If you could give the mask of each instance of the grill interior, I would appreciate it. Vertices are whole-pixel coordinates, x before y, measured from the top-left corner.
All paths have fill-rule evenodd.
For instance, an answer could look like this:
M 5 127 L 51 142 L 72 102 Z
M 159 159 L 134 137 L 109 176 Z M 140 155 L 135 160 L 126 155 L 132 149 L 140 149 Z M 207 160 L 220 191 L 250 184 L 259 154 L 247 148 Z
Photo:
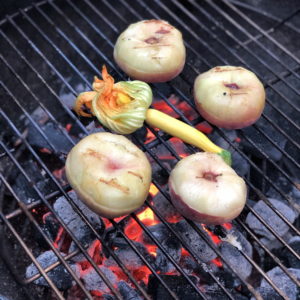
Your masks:
M 300 287 L 299 248 L 299 219 L 300 205 L 299 184 L 300 149 L 299 98 L 299 39 L 293 44 L 286 45 L 285 33 L 297 36 L 299 31 L 292 21 L 299 17 L 299 8 L 281 20 L 263 17 L 254 9 L 244 11 L 242 6 L 225 1 L 180 1 L 176 0 L 130 3 L 122 0 L 115 2 L 86 0 L 82 1 L 45 1 L 6 17 L 1 23 L 1 61 L 2 78 L 1 85 L 2 101 L 0 113 L 1 135 L 0 165 L 1 169 L 0 202 L 0 238 L 2 242 L 0 253 L 28 299 L 75 299 L 75 295 L 79 299 L 158 299 L 164 296 L 169 299 L 184 299 L 179 288 L 174 288 L 166 273 L 159 270 L 129 234 L 128 227 L 139 228 L 172 266 L 174 276 L 180 277 L 184 289 L 191 293 L 190 299 L 268 299 L 273 295 L 287 299 L 295 299 L 268 272 L 277 266 L 296 289 Z M 249 200 L 242 214 L 229 225 L 209 227 L 186 220 L 186 224 L 203 240 L 215 255 L 215 263 L 204 261 L 190 243 L 182 237 L 182 233 L 152 200 L 157 192 L 168 204 L 169 198 L 166 182 L 172 167 L 184 155 L 198 152 L 194 147 L 181 144 L 180 149 L 169 135 L 145 126 L 129 138 L 148 155 L 153 167 L 153 182 L 152 189 L 143 209 L 124 218 L 112 220 L 102 220 L 99 228 L 87 217 L 80 206 L 69 193 L 71 189 L 64 179 L 62 170 L 67 152 L 81 137 L 95 131 L 104 130 L 95 120 L 78 118 L 70 108 L 77 94 L 90 89 L 93 76 L 98 75 L 102 64 L 106 64 L 116 81 L 127 79 L 126 75 L 117 68 L 112 57 L 113 46 L 119 33 L 136 20 L 152 18 L 165 19 L 182 31 L 187 46 L 187 62 L 182 74 L 170 82 L 162 84 L 153 84 L 154 100 L 153 105 L 193 126 L 211 131 L 214 138 L 226 144 L 247 169 L 243 175 L 249 189 Z M 254 71 L 263 82 L 267 93 L 266 107 L 260 120 L 250 128 L 236 131 L 233 138 L 231 132 L 207 126 L 196 112 L 191 92 L 191 86 L 196 75 L 214 66 L 227 64 L 244 66 Z M 145 209 L 169 232 L 200 270 L 196 277 L 175 258 L 147 225 L 141 214 Z M 236 247 L 240 260 L 245 260 L 251 268 L 251 275 L 245 277 L 239 269 L 239 263 L 232 263 L 218 243 L 225 238 L 229 229 L 237 230 L 253 247 L 251 254 Z M 54 207 L 55 200 L 63 196 L 92 234 L 92 239 L 87 243 L 79 240 Z M 106 257 L 112 257 L 134 293 L 130 298 L 125 297 L 118 286 L 102 268 L 90 249 L 95 241 Z M 69 263 L 80 254 L 108 288 L 105 296 L 99 295 L 88 288 L 77 271 Z M 112 239 L 118 239 L 143 262 L 144 276 L 151 275 L 152 288 L 127 265 L 118 254 L 120 247 L 112 244 Z M 74 246 L 73 250 L 64 253 L 42 226 L 48 212 Z M 61 265 L 71 277 L 74 288 L 62 291 L 49 274 Z M 45 250 L 54 252 L 56 260 L 44 267 L 36 258 Z M 268 239 L 247 221 L 250 213 L 273 238 Z M 283 235 L 265 214 L 265 210 L 271 211 L 270 219 L 279 219 L 286 229 Z M 25 276 L 27 266 L 33 262 L 40 273 L 30 276 Z M 276 198 L 295 215 L 292 219 L 272 199 Z M 48 287 L 38 289 L 35 283 L 43 275 Z M 202 283 L 210 281 L 216 288 L 214 293 L 204 288 Z M 263 280 L 269 284 L 270 294 L 259 287 Z M 233 277 L 234 287 L 227 284 L 228 273 Z M 40 238 L 45 243 L 43 251 L 39 243 Z M 260 199 L 262 208 L 256 209 Z M 276 31 L 284 25 L 285 31 Z M 298 269 L 298 273 L 292 272 L 291 268 Z M 290 244 L 291 238 L 297 242 Z M 154 294 L 159 290 L 164 294 Z

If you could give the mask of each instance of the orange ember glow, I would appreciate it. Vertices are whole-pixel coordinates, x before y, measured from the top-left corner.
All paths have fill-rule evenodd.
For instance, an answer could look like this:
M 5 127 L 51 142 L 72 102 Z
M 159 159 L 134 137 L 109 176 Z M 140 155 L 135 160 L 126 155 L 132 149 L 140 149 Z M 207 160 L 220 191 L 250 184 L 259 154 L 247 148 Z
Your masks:
M 211 134 L 213 130 L 213 129 L 208 123 L 204 121 L 205 122 L 202 122 L 195 126 L 198 130 L 206 134 Z
M 215 244 L 217 244 L 221 243 L 221 241 L 219 237 L 209 230 L 208 230 L 204 224 L 201 224 L 203 229 L 207 232 L 211 239 Z
M 190 254 L 189 253 L 186 249 L 182 248 L 182 256 L 189 256 Z
M 72 127 L 72 125 L 73 124 L 69 123 L 68 124 L 67 123 L 65 127 L 67 131 L 67 132 L 71 132 L 70 131 Z
M 151 132 L 153 131 L 150 131 L 147 127 L 147 134 L 145 144 L 147 144 L 153 141 L 154 139 L 155 141 L 155 135 Z
M 155 186 L 152 182 L 150 186 L 149 193 L 150 193 L 153 198 L 159 191 L 156 186 Z
M 193 120 L 194 119 L 198 116 L 195 110 L 191 107 L 184 101 L 183 101 L 178 97 L 174 95 L 171 95 L 168 99 L 171 104 L 172 105 L 176 106 L 189 120 Z M 163 112 L 175 118 L 179 118 L 179 115 L 174 111 L 172 107 L 163 100 L 157 100 L 159 101 L 154 101 L 153 106 L 154 108 Z
M 47 148 L 40 148 L 40 150 L 39 148 L 40 152 L 48 154 L 51 154 L 53 152 Z
M 223 265 L 220 258 L 216 258 L 211 261 L 213 263 L 218 267 L 222 267 Z
M 155 216 L 152 210 L 148 207 L 142 212 L 137 215 L 138 218 L 144 223 L 149 226 L 154 225 L 158 223 L 158 220 L 155 220 Z
M 152 272 L 145 266 L 143 266 L 138 269 L 133 271 L 133 274 L 136 279 L 136 280 L 141 281 L 141 280 L 144 281 L 145 284 L 148 284 L 148 278 L 151 273 L 152 275 Z
M 125 234 L 132 240 L 137 240 L 140 236 L 142 233 L 142 229 L 134 220 L 130 220 L 132 221 L 126 226 L 125 230 Z
M 221 225 L 226 229 L 229 230 L 233 227 L 231 223 L 225 223 Z
M 60 247 L 59 243 L 61 242 L 64 231 L 64 229 L 61 225 L 61 228 L 60 226 L 55 240 L 53 244 L 55 248 L 60 248 Z
M 62 179 L 64 174 L 64 170 L 65 172 L 64 168 L 60 168 L 62 169 L 57 169 L 52 172 L 54 176 L 58 179 Z

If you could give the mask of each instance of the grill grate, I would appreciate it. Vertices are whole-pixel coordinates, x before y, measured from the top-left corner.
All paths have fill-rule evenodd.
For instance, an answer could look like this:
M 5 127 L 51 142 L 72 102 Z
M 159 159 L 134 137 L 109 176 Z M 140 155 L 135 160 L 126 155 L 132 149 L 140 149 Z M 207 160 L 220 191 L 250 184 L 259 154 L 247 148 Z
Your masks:
M 90 81 L 91 76 L 98 73 L 99 64 L 105 63 L 111 69 L 114 76 L 119 79 L 127 78 L 115 66 L 112 59 L 112 51 L 116 38 L 121 30 L 134 21 L 149 18 L 162 18 L 177 26 L 185 36 L 188 58 L 184 72 L 180 77 L 162 87 L 158 85 L 153 86 L 155 94 L 161 99 L 187 123 L 194 126 L 201 122 L 201 118 L 190 120 L 167 97 L 167 90 L 181 97 L 191 109 L 196 109 L 188 91 L 195 75 L 216 65 L 227 64 L 238 64 L 254 70 L 263 81 L 267 90 L 267 108 L 262 117 L 263 121 L 286 139 L 293 151 L 288 151 L 274 142 L 273 137 L 255 124 L 251 127 L 265 138 L 283 155 L 287 165 L 299 171 L 299 116 L 299 108 L 294 99 L 300 95 L 300 90 L 298 85 L 300 60 L 272 36 L 272 31 L 263 30 L 236 6 L 226 1 L 216 2 L 208 0 L 201 2 L 189 0 L 185 3 L 176 0 L 164 1 L 156 0 L 151 3 L 141 1 L 132 7 L 122 0 L 113 5 L 103 0 L 100 5 L 92 0 L 77 2 L 67 0 L 63 2 L 55 1 L 45 1 L 13 16 L 7 16 L 1 24 L 0 30 L 3 44 L 0 48 L 1 67 L 8 74 L 1 83 L 1 89 L 7 99 L 0 111 L 0 123 L 11 135 L 11 140 L 1 140 L 1 158 L 8 158 L 37 194 L 40 199 L 29 204 L 24 204 L 13 188 L 5 173 L 0 174 L 2 184 L 15 200 L 10 209 L 4 212 L 3 196 L 0 192 L 0 218 L 8 231 L 21 247 L 28 257 L 37 267 L 40 273 L 24 280 L 24 284 L 29 284 L 43 275 L 58 299 L 66 299 L 49 277 L 48 272 L 63 264 L 87 299 L 94 299 L 67 262 L 79 253 L 83 254 L 117 299 L 123 299 L 119 292 L 93 260 L 89 253 L 53 209 L 52 201 L 62 194 L 100 242 L 104 250 L 110 254 L 135 287 L 145 299 L 151 299 L 145 287 L 135 279 L 131 272 L 114 252 L 101 234 L 97 231 L 68 194 L 70 187 L 59 182 L 41 156 L 30 144 L 21 129 L 24 120 L 32 125 L 46 142 L 53 153 L 57 153 L 62 164 L 65 158 L 56 148 L 32 116 L 33 107 L 26 106 L 27 96 L 34 107 L 39 106 L 67 140 L 74 145 L 74 140 L 64 128 L 68 122 L 84 135 L 89 133 L 83 121 L 77 118 L 61 97 L 61 86 L 67 91 L 72 99 L 81 91 L 91 88 Z M 270 186 L 292 207 L 300 213 L 299 205 L 277 185 L 266 171 L 272 165 L 292 186 L 296 184 L 284 165 L 280 165 L 244 131 L 239 131 L 241 137 L 259 152 L 263 159 L 263 164 L 259 165 L 253 157 L 247 155 L 230 140 L 226 132 L 216 128 L 216 132 L 238 153 L 246 160 L 262 180 L 262 187 L 257 187 L 249 176 L 245 179 L 253 197 L 260 199 L 286 223 L 293 235 L 300 235 L 298 228 L 287 219 L 266 197 L 266 185 Z M 134 220 L 168 259 L 200 298 L 211 299 L 191 279 L 188 273 L 180 266 L 134 212 L 120 222 L 109 220 L 111 224 L 148 268 L 173 299 L 179 298 L 129 237 L 124 233 L 122 223 L 126 220 Z M 32 210 L 42 206 L 52 212 L 79 249 L 63 257 L 54 246 L 53 242 L 41 229 Z M 299 254 L 247 203 L 244 213 L 233 224 L 240 227 L 293 282 L 300 286 L 297 279 L 271 250 L 263 244 L 259 237 L 245 222 L 245 213 L 251 212 L 296 259 L 300 260 Z M 58 261 L 45 269 L 38 263 L 31 249 L 30 243 L 26 243 L 16 223 L 22 218 L 29 220 L 34 228 L 39 231 L 50 248 L 58 256 Z M 35 161 L 55 186 L 55 190 L 45 196 L 16 157 L 18 147 L 12 148 L 12 140 L 19 140 L 26 150 L 29 157 Z M 149 155 L 161 170 L 168 174 L 171 170 L 166 167 L 156 153 L 159 146 L 168 150 L 175 159 L 180 160 L 179 152 L 169 142 L 170 136 L 147 127 L 156 139 L 145 145 L 136 133 L 132 135 L 134 142 Z M 145 204 L 180 242 L 182 246 L 207 273 L 229 299 L 236 299 L 218 276 L 203 263 L 194 250 L 168 222 L 148 199 Z M 204 229 L 190 221 L 186 221 L 215 252 L 255 298 L 262 299 L 253 283 L 244 279 L 236 269 L 229 264 L 224 256 L 207 235 Z M 251 264 L 256 273 L 266 280 L 283 299 L 290 299 L 276 285 L 253 258 L 241 251 L 242 256 Z M 153 183 L 165 198 L 170 199 L 162 184 L 153 178 Z M 78 90 L 71 77 L 86 85 Z M 194 148 L 186 145 L 190 153 L 196 152 Z M 273 101 L 273 97 L 279 97 L 280 102 Z M 298 9 L 290 17 L 300 13 Z

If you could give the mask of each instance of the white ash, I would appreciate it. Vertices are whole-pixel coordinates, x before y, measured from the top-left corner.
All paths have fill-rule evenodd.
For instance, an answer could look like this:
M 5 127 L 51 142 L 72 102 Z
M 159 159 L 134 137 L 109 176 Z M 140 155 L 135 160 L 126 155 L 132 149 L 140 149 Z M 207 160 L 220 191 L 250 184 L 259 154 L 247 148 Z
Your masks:
M 235 247 L 240 251 L 242 251 L 248 255 L 248 256 L 252 257 L 253 253 L 253 249 L 252 246 L 248 240 L 240 231 L 233 227 L 228 231 L 226 236 L 225 238 L 221 238 L 222 241 L 226 241 L 228 242 Z
M 70 288 L 72 285 L 74 280 L 72 276 L 66 269 L 63 265 L 59 265 L 52 270 L 47 273 L 49 277 L 53 282 L 58 289 L 63 290 Z M 55 253 L 51 250 L 50 250 L 43 253 L 37 257 L 37 260 L 40 264 L 43 269 L 48 267 L 58 261 L 58 258 Z M 27 267 L 26 272 L 26 279 L 40 273 L 34 263 L 32 263 Z M 34 283 L 38 285 L 49 286 L 49 285 L 43 276 L 35 280 Z M 69 265 L 78 277 L 79 276 L 78 271 L 76 265 Z M 60 253 L 63 257 L 66 254 Z
M 299 299 L 300 295 L 299 291 L 296 284 L 288 277 L 280 267 L 276 267 L 271 270 L 267 272 L 267 274 L 276 286 L 281 290 L 288 296 L 290 300 L 295 300 Z M 292 274 L 298 279 L 296 280 L 300 280 L 300 269 L 289 268 L 288 271 Z M 260 286 L 263 289 L 273 289 L 265 279 L 263 279 Z
M 208 262 L 217 257 L 216 253 L 214 251 L 198 233 L 184 220 L 182 220 L 176 224 L 177 231 L 178 233 L 183 239 L 190 248 L 191 248 L 201 261 L 206 262 Z
M 110 289 L 106 284 L 102 278 L 96 271 L 93 267 L 88 268 L 90 269 L 84 270 L 84 271 L 81 277 L 85 285 L 86 289 L 91 290 L 89 291 L 96 290 L 97 290 L 103 293 L 109 292 L 111 290 Z M 109 282 L 113 285 L 117 284 L 118 279 L 116 275 L 109 269 L 103 266 L 100 266 L 99 268 L 105 276 Z
M 93 235 L 90 228 L 88 226 L 74 210 L 69 201 L 63 196 L 58 198 L 54 204 L 54 210 L 56 211 L 63 221 L 78 240 L 84 244 L 89 244 L 93 239 Z M 78 198 L 74 191 L 70 191 L 68 194 L 71 198 L 78 206 L 82 214 L 84 214 L 91 224 L 93 226 L 97 228 L 101 227 L 101 221 L 99 216 L 93 212 L 82 202 Z
M 246 279 L 249 277 L 252 271 L 252 266 L 250 263 L 236 247 L 227 242 L 222 242 L 220 246 L 219 246 L 225 262 L 234 269 L 235 273 L 239 274 L 241 278 Z M 226 264 L 224 264 L 224 268 L 227 268 Z
M 118 284 L 118 288 L 123 298 L 123 300 L 142 300 L 143 298 L 139 296 L 139 295 L 135 289 L 130 286 L 124 281 L 120 281 Z
M 289 226 L 263 201 L 261 200 L 255 204 L 253 208 L 257 213 L 278 235 L 283 236 L 289 231 Z M 276 238 L 254 215 L 250 212 L 246 218 L 246 222 L 252 230 L 253 230 L 258 234 L 270 240 L 275 240 Z M 269 200 L 272 204 L 282 215 L 286 217 L 289 222 L 293 223 L 296 219 L 296 215 L 293 209 L 292 209 L 281 201 L 275 199 L 269 198 Z

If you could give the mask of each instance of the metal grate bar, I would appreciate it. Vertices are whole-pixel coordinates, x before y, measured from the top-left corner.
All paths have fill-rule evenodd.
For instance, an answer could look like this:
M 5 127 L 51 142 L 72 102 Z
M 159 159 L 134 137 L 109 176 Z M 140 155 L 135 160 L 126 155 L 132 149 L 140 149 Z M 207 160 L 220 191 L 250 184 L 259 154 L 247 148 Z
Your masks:
M 193 37 L 203 45 L 221 61 L 224 61 L 228 65 L 228 61 L 222 57 L 211 47 L 204 41 L 201 39 L 199 37 L 193 30 L 184 23 L 168 8 L 162 3 L 157 0 L 154 1 L 161 7 L 170 15 L 184 28 L 191 34 L 193 35 Z M 287 120 L 296 128 L 300 131 L 300 127 L 284 113 L 271 103 L 271 102 L 266 96 L 267 103 L 281 115 Z M 200 60 L 205 61 L 190 45 L 187 41 L 186 43 L 185 43 L 188 48 L 193 51 Z M 145 3 L 142 3 L 142 5 L 149 8 Z M 207 65 L 211 66 L 211 64 L 207 63 Z M 270 119 L 272 125 L 274 124 Z M 286 96 L 280 95 L 284 97 Z M 264 112 L 262 115 L 264 116 Z M 157 14 L 153 14 L 156 15 L 157 17 Z M 189 64 L 189 62 L 186 63 Z
M 74 235 L 69 229 L 63 221 L 55 212 L 51 206 L 46 200 L 39 190 L 37 186 L 33 183 L 24 170 L 20 164 L 11 155 L 11 158 L 18 169 L 26 179 L 32 186 L 48 209 L 54 214 L 65 230 L 70 236 L 77 246 L 82 252 L 91 265 L 93 266 L 95 270 L 112 292 L 118 299 L 122 299 L 119 293 L 91 258 L 85 250 L 78 240 Z M 21 139 L 35 159 L 51 179 L 55 183 L 62 193 L 69 201 L 72 205 L 73 202 L 70 197 L 66 194 L 50 171 L 48 169 L 34 150 L 11 121 L 5 114 L 1 109 L 0 114 L 17 136 Z M 65 261 L 64 261 L 59 253 L 52 244 L 52 241 L 48 237 L 43 235 L 44 238 L 58 257 L 61 258 L 65 266 L 69 272 L 74 278 L 83 291 L 85 292 L 86 290 L 80 281 L 73 272 Z M 22 202 L 18 201 L 18 203 L 23 209 L 23 205 L 27 209 Z M 37 229 L 40 230 L 40 228 L 37 223 Z M 2 147 L 4 146 L 1 141 Z M 14 197 L 18 200 L 20 199 Z M 6 153 L 9 155 L 9 152 Z
M 92 298 L 88 291 L 85 288 L 80 280 L 76 276 L 74 272 L 66 262 L 62 256 L 59 252 L 53 245 L 51 241 L 43 231 L 38 224 L 32 215 L 28 210 L 26 206 L 17 196 L 12 188 L 0 172 L 0 178 L 3 183 L 13 196 L 18 203 L 18 204 L 24 212 L 28 219 L 33 223 L 35 227 L 43 237 L 48 244 L 70 274 L 72 275 L 76 282 L 82 289 L 85 294 L 88 298 L 88 299 L 92 300 Z M 46 279 L 51 288 L 56 287 L 41 267 L 39 263 L 35 260 L 33 260 L 36 266 L 39 270 L 41 274 L 46 275 L 45 279 Z M 15 231 L 9 221 L 5 220 L 5 223 L 18 240 L 20 239 L 15 235 Z M 32 258 L 33 256 L 32 254 L 25 244 L 26 243 L 22 243 L 21 245 L 28 255 Z M 6 149 L 2 142 L 0 141 L 2 148 Z M 9 157 L 15 162 L 13 156 Z M 1 216 L 3 215 L 1 212 Z M 42 273 L 41 270 L 42 269 Z
M 21 237 L 14 228 L 11 223 L 7 220 L 6 219 L 2 212 L 0 210 L 0 217 L 5 225 L 7 226 L 17 240 L 28 256 L 35 265 L 39 271 L 53 290 L 58 299 L 64 300 L 64 298 L 47 274 L 40 265 L 39 263 L 24 242 Z M 3 179 L 4 179 L 1 173 L 0 174 L 0 178 L 3 183 Z
M 223 33 L 224 33 L 236 42 L 240 46 L 251 56 L 253 57 L 263 65 L 274 75 L 278 78 L 294 91 L 298 95 L 300 95 L 300 92 L 292 85 L 288 82 L 278 73 L 269 66 L 266 62 L 253 52 L 248 49 L 245 45 L 228 30 L 223 30 L 220 24 L 216 21 L 214 17 L 205 10 L 199 6 L 199 3 L 195 4 L 194 0 L 189 0 L 190 3 L 208 19 L 211 21 L 213 21 L 216 26 L 221 29 Z M 201 22 L 199 18 L 197 18 L 192 14 L 181 4 L 176 0 L 171 0 L 174 4 L 182 10 L 192 20 L 199 25 L 224 47 L 229 52 L 233 55 L 237 57 L 244 65 L 250 67 L 246 60 L 244 59 L 230 48 L 229 46 L 217 37 L 218 36 L 211 31 L 206 25 Z M 283 94 L 275 87 L 271 84 L 267 82 L 265 86 L 268 86 L 284 99 L 287 103 L 297 111 L 300 112 L 300 108 L 293 103 Z M 272 103 L 270 100 L 268 103 L 273 107 Z
M 296 62 L 299 64 L 300 64 L 300 59 L 298 58 L 287 49 L 283 45 L 278 42 L 272 37 L 268 34 L 266 33 L 256 24 L 249 18 L 237 8 L 234 5 L 230 4 L 230 2 L 222 0 L 222 2 L 232 9 L 234 11 L 245 20 L 253 27 L 257 30 L 264 36 L 271 41 L 279 48 L 285 53 L 289 56 Z M 273 53 L 268 51 L 268 54 L 272 56 L 273 57 L 272 55 L 274 55 Z M 207 0 L 205 1 L 209 1 L 210 4 L 214 4 L 213 3 L 211 0 Z M 296 75 L 293 73 L 296 77 L 297 76 L 299 79 L 300 77 L 297 73 Z M 280 61 L 280 59 L 276 56 L 275 56 L 278 61 Z M 250 37 L 251 38 L 252 38 L 251 34 Z M 288 70 L 290 71 L 292 72 L 292 70 Z
M 178 113 L 185 122 L 191 125 L 191 123 L 188 119 L 184 117 L 180 111 L 166 99 L 166 101 L 172 109 Z M 285 218 L 285 222 L 296 232 L 298 232 L 298 230 L 289 222 L 286 219 L 282 214 L 277 211 L 275 211 L 277 215 L 283 219 L 284 220 Z M 273 183 L 268 177 L 268 182 L 279 192 L 280 192 L 283 197 L 287 199 L 286 200 L 290 201 L 290 199 L 283 194 Z M 241 154 L 240 150 L 238 150 L 234 144 L 230 141 L 222 134 L 222 137 L 236 150 Z M 141 4 L 144 8 L 145 7 L 155 16 L 153 17 L 159 18 L 159 16 L 157 14 L 153 13 L 151 9 L 143 2 L 139 4 Z M 255 165 L 244 155 L 242 156 L 247 159 L 248 162 L 252 165 L 263 175 L 262 171 Z M 261 152 L 261 149 L 257 148 L 256 144 L 255 147 L 255 148 Z M 295 208 L 299 210 L 299 208 L 297 207 Z

